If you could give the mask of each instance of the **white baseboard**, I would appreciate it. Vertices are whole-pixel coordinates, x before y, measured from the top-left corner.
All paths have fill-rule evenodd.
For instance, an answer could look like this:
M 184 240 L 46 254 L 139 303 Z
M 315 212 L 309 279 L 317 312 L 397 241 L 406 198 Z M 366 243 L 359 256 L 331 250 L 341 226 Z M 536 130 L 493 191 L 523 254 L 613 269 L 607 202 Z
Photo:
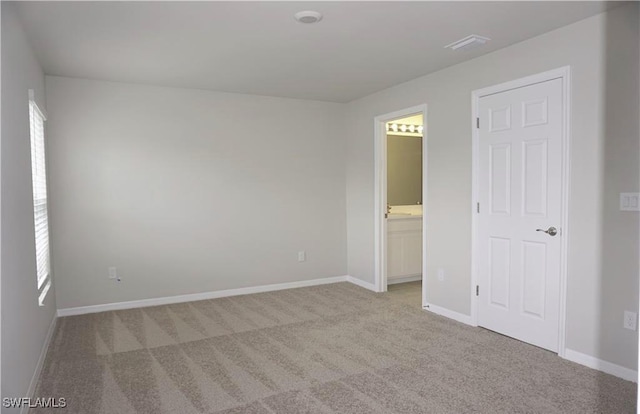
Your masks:
M 474 326 L 471 316 L 460 313 L 441 307 L 431 304 L 427 304 L 429 305 L 423 306 L 423 309 L 431 312 L 457 321 L 469 325 Z
M 369 290 L 376 292 L 376 288 L 374 284 L 370 283 L 354 277 L 350 276 L 346 276 L 346 281 Z
M 87 306 L 58 309 L 57 314 L 60 317 L 110 311 L 145 307 L 179 303 L 194 301 L 203 300 L 265 292 L 334 283 L 348 281 L 348 276 L 337 276 L 333 277 L 268 285 L 198 293 L 147 299 Z
M 57 322 L 57 317 L 58 316 L 54 315 L 47 332 L 35 370 L 29 385 L 28 390 L 26 395 L 31 398 L 35 397 L 36 388 L 45 360 L 49 345 L 53 336 Z M 23 405 L 21 410 L 21 414 L 27 414 L 29 410 L 29 405 Z
M 572 350 L 567 348 L 565 349 L 564 358 L 568 360 L 615 376 L 633 382 L 638 382 L 638 372 L 634 370 L 609 362 L 599 359 L 595 357 Z
M 410 276 L 395 278 L 388 278 L 387 283 L 388 285 L 404 283 L 418 281 L 422 280 L 422 275 L 420 274 L 418 275 Z

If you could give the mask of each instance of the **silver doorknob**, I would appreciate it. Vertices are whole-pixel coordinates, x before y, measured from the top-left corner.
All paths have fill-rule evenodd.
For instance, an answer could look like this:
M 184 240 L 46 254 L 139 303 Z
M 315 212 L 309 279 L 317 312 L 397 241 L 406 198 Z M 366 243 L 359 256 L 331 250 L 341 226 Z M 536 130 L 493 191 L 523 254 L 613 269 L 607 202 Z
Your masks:
M 542 229 L 536 229 L 536 231 L 540 232 L 544 232 L 551 236 L 555 236 L 558 232 L 556 228 L 554 227 L 550 227 L 546 230 Z

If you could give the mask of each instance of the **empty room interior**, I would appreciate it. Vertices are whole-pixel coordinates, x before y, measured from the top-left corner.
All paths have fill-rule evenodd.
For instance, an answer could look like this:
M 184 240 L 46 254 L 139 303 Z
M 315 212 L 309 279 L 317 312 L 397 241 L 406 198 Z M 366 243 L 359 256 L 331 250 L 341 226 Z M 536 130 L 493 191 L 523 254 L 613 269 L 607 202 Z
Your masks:
M 640 242 L 640 3 L 601 1 L 412 2 L 114 2 L 1 1 L 0 287 L 2 413 L 344 413 L 635 413 L 637 409 Z

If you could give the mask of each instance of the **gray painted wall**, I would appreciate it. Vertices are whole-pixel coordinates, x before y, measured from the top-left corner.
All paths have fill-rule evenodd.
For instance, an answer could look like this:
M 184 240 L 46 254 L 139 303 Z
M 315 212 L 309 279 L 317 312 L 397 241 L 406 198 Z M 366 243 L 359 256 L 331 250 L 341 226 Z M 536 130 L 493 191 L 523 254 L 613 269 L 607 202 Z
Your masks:
M 44 108 L 44 75 L 28 43 L 12 5 L 2 2 L 2 30 L 1 51 L 2 55 L 1 130 L 2 137 L 1 148 L 1 233 L 2 243 L 1 248 L 2 298 L 1 303 L 2 333 L 2 388 L 1 393 L 3 397 L 19 397 L 26 396 L 48 331 L 55 314 L 55 292 L 52 286 L 43 307 L 39 307 L 36 279 L 33 205 L 32 197 L 29 122 L 28 89 L 34 89 L 37 102 Z M 3 413 L 13 411 L 2 409 Z
M 621 212 L 618 208 L 618 192 L 639 190 L 638 93 L 638 3 L 630 4 L 498 51 L 391 88 L 348 104 L 347 197 L 348 271 L 349 275 L 374 283 L 374 205 L 373 120 L 376 116 L 424 103 L 428 104 L 427 134 L 428 156 L 428 249 L 427 289 L 429 302 L 466 315 L 470 315 L 471 217 L 471 91 L 567 65 L 572 67 L 572 140 L 573 144 L 570 201 L 570 224 L 567 326 L 567 348 L 637 370 L 637 333 L 622 328 L 623 310 L 638 310 L 638 213 Z M 445 268 L 446 278 L 442 283 L 437 280 L 436 268 Z
M 66 308 L 346 275 L 345 143 L 342 137 L 341 104 L 94 81 L 47 76 L 47 102 L 49 111 L 51 220 L 54 227 L 65 230 L 54 234 L 52 242 L 59 308 Z M 122 283 L 107 279 L 107 267 L 116 265 L 122 276 Z M 296 252 L 306 250 L 308 260 L 299 264 Z

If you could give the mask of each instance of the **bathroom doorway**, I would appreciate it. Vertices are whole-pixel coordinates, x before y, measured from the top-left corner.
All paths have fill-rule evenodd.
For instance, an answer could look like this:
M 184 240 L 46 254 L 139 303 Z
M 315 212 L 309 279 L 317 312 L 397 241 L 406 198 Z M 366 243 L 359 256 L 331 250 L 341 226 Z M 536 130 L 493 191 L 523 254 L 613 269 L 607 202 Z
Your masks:
M 423 279 L 426 272 L 426 170 L 427 151 L 426 130 L 426 105 L 418 106 L 376 117 L 375 122 L 376 197 L 375 223 L 376 264 L 375 275 L 377 292 L 392 291 L 396 294 L 400 294 L 409 302 L 421 307 L 426 295 Z

